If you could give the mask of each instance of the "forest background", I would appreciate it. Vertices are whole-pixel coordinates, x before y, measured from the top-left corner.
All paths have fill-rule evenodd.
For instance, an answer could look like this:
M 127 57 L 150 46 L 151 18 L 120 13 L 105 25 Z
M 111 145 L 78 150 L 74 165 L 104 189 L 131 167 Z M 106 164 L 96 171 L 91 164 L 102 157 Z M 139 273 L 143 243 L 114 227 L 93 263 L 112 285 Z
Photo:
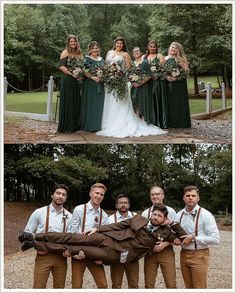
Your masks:
M 198 76 L 203 74 L 216 75 L 225 82 L 226 88 L 230 89 L 232 85 L 232 4 L 4 4 L 4 74 L 7 78 L 9 83 L 22 90 L 33 90 L 45 85 L 51 75 L 54 77 L 56 88 L 59 89 L 60 73 L 58 69 L 60 55 L 66 44 L 66 39 L 69 34 L 75 34 L 78 38 L 84 55 L 86 54 L 88 45 L 91 40 L 97 40 L 101 46 L 101 54 L 104 58 L 107 51 L 112 48 L 114 37 L 123 36 L 126 40 L 129 54 L 134 46 L 139 46 L 145 54 L 148 41 L 152 39 L 157 40 L 159 47 L 159 52 L 166 56 L 171 41 L 177 41 L 183 45 L 190 65 L 191 75 L 194 79 L 194 92 L 198 95 Z
M 149 190 L 152 185 L 159 185 L 165 190 L 165 203 L 179 211 L 183 206 L 183 188 L 188 185 L 197 185 L 200 191 L 201 205 L 215 213 L 232 213 L 232 144 L 226 144 L 141 144 L 117 144 L 111 145 L 101 144 L 87 145 L 13 144 L 5 144 L 4 149 L 4 200 L 12 202 L 32 202 L 44 205 L 51 201 L 51 192 L 54 182 L 68 184 L 70 191 L 66 205 L 71 211 L 77 205 L 89 201 L 89 187 L 96 182 L 103 182 L 108 188 L 101 207 L 111 210 L 115 208 L 114 199 L 119 193 L 126 193 L 131 199 L 131 209 L 138 211 L 150 206 Z

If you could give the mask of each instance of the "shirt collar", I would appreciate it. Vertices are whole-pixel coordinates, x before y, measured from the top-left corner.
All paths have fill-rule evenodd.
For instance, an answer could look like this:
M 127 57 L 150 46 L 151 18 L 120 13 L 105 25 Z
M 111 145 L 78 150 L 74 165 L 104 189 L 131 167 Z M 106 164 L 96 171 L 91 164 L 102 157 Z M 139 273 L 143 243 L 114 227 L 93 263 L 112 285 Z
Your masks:
M 189 212 L 185 209 L 187 208 L 185 206 L 184 211 L 187 215 L 188 214 L 196 215 L 198 211 L 199 207 L 198 203 L 191 212 Z
M 89 210 L 100 211 L 100 205 L 96 210 L 92 205 L 90 200 L 87 204 L 88 211 Z
M 56 211 L 56 210 L 52 204 L 52 203 L 48 206 L 50 206 L 50 211 L 53 212 L 58 213 L 58 214 L 63 212 L 63 206 L 59 212 Z
M 129 210 L 127 216 L 128 217 L 123 217 L 117 209 L 116 215 L 117 219 L 122 219 L 122 220 L 132 217 L 132 214 Z

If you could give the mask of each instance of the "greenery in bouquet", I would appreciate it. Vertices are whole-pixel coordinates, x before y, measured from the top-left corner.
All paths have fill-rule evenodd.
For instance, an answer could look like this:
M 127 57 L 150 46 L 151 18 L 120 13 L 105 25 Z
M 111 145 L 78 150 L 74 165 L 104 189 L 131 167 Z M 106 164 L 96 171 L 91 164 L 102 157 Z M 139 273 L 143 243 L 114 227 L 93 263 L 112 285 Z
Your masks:
M 81 80 L 83 79 L 84 65 L 84 61 L 79 59 L 73 58 L 68 58 L 67 63 L 67 67 L 68 69 L 77 80 Z
M 139 64 L 137 67 L 133 62 L 131 68 L 129 71 L 128 78 L 132 85 L 132 83 L 134 83 L 141 84 L 143 80 L 145 80 L 148 76 L 148 74 L 141 68 L 140 68 Z
M 182 66 L 167 64 L 167 62 L 164 66 L 165 75 L 168 76 L 176 78 L 176 80 L 179 80 L 184 79 L 188 77 L 188 72 L 181 67 Z
M 165 66 L 162 64 L 154 62 L 152 62 L 150 63 L 150 67 L 152 74 L 152 78 L 155 79 L 160 79 L 164 80 L 165 78 Z
M 95 76 L 101 78 L 103 80 L 106 70 L 105 66 L 88 66 L 90 67 L 85 67 L 84 71 L 91 74 L 93 76 Z
M 108 66 L 106 66 L 103 79 L 109 93 L 113 91 L 115 91 L 113 93 L 114 97 L 118 100 L 123 100 L 126 96 L 128 77 L 128 73 L 127 69 L 123 68 L 118 64 L 113 63 L 112 65 Z

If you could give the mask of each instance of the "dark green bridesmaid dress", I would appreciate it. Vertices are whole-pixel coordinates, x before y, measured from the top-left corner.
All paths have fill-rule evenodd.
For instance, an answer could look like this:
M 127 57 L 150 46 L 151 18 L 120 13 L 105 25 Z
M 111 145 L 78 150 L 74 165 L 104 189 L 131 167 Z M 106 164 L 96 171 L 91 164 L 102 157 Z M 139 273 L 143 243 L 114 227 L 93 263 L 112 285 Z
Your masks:
M 167 95 L 167 91 L 166 84 L 165 80 L 162 80 L 159 78 L 156 80 L 151 79 L 150 82 L 151 93 L 153 101 L 154 119 L 152 123 L 153 124 L 163 129 L 164 127 L 164 129 L 168 128 L 168 114 Z M 152 60 L 152 63 L 159 64 L 160 60 L 156 57 Z
M 148 124 L 149 124 L 153 123 L 154 119 L 155 119 L 153 105 L 151 97 L 149 82 L 147 82 L 136 88 L 132 87 L 131 90 L 131 95 L 134 111 L 138 110 L 138 111 L 147 123 Z M 147 60 L 148 59 L 144 59 L 142 63 L 139 66 L 143 73 L 144 71 L 147 76 L 151 76 L 151 73 L 150 67 Z M 132 65 L 135 66 L 135 64 Z
M 189 103 L 188 94 L 187 82 L 186 77 L 182 79 L 177 81 L 169 82 L 167 81 L 168 100 L 169 126 L 171 128 L 187 128 L 191 127 L 191 123 Z M 165 62 L 175 67 L 181 66 L 176 64 L 175 58 L 170 58 Z
M 86 77 L 84 78 L 83 89 L 81 107 L 81 130 L 90 132 L 94 132 L 100 130 L 101 130 L 102 114 L 103 114 L 104 98 L 105 94 L 104 89 L 104 83 L 102 82 L 97 83 L 93 80 Z M 98 67 L 100 68 L 105 65 L 104 61 L 101 57 L 99 60 L 94 60 L 87 56 L 85 58 L 85 68 L 94 68 Z
M 58 132 L 65 133 L 72 133 L 79 130 L 80 124 L 80 88 L 78 80 L 77 80 L 70 75 L 64 73 L 61 79 L 60 90 L 60 98 L 59 113 L 59 117 Z M 66 57 L 60 60 L 60 66 L 64 66 L 67 67 L 67 63 L 68 57 Z

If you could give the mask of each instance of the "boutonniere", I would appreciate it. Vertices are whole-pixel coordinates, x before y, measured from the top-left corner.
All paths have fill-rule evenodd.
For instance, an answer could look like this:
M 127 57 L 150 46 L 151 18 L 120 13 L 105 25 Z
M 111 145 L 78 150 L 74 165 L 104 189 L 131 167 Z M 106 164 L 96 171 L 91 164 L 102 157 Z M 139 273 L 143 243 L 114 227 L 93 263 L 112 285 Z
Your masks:
M 191 214 L 193 218 L 193 220 L 194 220 L 196 216 L 198 211 L 197 210 L 196 208 Z

